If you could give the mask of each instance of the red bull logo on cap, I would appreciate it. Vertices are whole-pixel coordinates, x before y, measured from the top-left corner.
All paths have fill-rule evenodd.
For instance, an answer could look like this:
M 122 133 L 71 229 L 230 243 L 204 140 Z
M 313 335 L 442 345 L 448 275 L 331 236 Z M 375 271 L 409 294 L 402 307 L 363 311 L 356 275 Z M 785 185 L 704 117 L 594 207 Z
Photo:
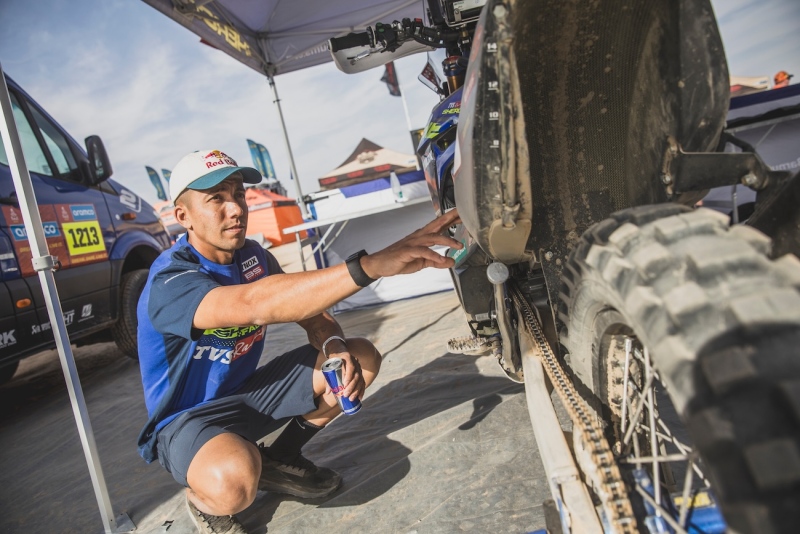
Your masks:
M 214 150 L 204 156 L 205 164 L 207 168 L 213 168 L 217 166 L 224 165 L 237 166 L 237 163 L 231 158 L 224 153 L 218 150 Z

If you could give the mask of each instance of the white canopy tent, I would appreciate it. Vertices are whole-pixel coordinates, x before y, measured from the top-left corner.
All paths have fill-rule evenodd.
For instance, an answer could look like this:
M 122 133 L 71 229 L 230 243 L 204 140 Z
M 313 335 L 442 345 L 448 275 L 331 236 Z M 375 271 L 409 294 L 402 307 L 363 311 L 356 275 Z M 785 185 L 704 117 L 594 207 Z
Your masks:
M 272 77 L 331 61 L 327 43 L 328 39 L 355 31 L 361 31 L 378 21 L 387 22 L 404 18 L 424 18 L 424 5 L 422 0 L 246 0 L 142 0 L 195 33 L 204 41 L 257 71 Z
M 425 10 L 423 0 L 335 0 L 142 0 L 199 36 L 203 42 L 224 52 L 242 63 L 267 76 L 279 113 L 299 205 L 305 219 L 308 215 L 274 79 L 275 76 L 331 61 L 327 43 L 329 39 L 355 31 L 361 31 L 378 21 L 387 22 L 404 18 L 423 18 Z M 394 54 L 395 60 L 403 54 Z

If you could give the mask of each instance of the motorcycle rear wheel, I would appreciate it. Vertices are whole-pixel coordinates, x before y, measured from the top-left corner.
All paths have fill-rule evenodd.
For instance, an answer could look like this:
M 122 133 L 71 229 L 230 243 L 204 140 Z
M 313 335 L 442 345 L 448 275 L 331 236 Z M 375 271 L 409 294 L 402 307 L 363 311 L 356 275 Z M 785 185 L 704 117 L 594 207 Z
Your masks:
M 559 316 L 565 327 L 560 336 L 577 387 L 596 411 L 623 471 L 642 527 L 667 514 L 684 528 L 693 511 L 690 507 L 675 506 L 670 491 L 692 496 L 708 481 L 729 527 L 738 532 L 795 532 L 800 520 L 800 371 L 800 262 L 792 255 L 771 262 L 768 239 L 748 226 L 729 227 L 726 216 L 704 209 L 693 211 L 675 204 L 629 208 L 587 230 L 564 269 Z M 686 462 L 673 473 L 662 468 L 682 456 Z M 666 415 L 670 402 L 683 423 Z M 700 470 L 702 474 L 688 482 L 684 474 Z M 645 478 L 640 470 L 623 468 L 628 465 L 644 467 Z

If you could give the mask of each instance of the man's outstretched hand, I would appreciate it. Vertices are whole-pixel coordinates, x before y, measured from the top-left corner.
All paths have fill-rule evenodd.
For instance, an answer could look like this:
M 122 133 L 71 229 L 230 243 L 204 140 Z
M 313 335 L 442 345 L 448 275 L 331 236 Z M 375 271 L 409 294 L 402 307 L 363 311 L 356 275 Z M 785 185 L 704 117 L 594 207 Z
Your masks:
M 380 251 L 361 258 L 361 265 L 368 276 L 375 279 L 400 274 L 410 274 L 427 267 L 442 268 L 448 268 L 454 266 L 454 260 L 433 251 L 429 247 L 439 245 L 459 249 L 463 247 L 462 243 L 442 234 L 445 230 L 451 226 L 460 222 L 457 210 L 453 209 L 430 222 L 427 225 Z

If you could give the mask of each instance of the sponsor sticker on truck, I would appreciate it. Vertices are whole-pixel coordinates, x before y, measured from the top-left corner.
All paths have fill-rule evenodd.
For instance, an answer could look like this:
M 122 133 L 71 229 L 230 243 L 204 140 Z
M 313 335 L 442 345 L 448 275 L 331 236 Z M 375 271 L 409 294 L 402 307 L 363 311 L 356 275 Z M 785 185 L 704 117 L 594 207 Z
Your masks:
M 108 254 L 94 204 L 54 204 L 38 206 L 48 247 L 50 254 L 58 258 L 62 268 L 107 260 Z M 14 248 L 18 258 L 22 275 L 27 276 L 35 274 L 31 264 L 32 254 L 25 227 L 22 223 L 22 215 L 18 208 L 11 206 L 2 206 L 2 214 L 11 231 Z

